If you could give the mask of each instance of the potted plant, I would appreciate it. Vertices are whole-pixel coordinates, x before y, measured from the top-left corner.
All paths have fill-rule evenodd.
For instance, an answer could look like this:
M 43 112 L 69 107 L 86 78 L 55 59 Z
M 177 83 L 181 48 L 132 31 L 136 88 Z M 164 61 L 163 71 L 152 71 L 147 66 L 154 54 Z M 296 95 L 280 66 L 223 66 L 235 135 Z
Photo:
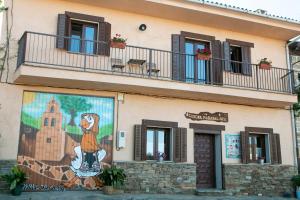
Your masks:
M 109 195 L 114 194 L 117 190 L 114 189 L 118 188 L 124 185 L 124 182 L 126 178 L 126 176 L 123 169 L 119 168 L 116 167 L 116 166 L 112 166 L 109 168 L 105 168 L 101 174 L 99 176 L 100 180 L 102 180 L 104 185 L 103 190 L 104 193 Z
M 297 199 L 300 199 L 300 175 L 299 174 L 294 176 L 293 176 L 291 180 L 293 184 L 293 185 L 296 189 L 296 195 Z
M 259 157 L 258 159 L 258 163 L 262 165 L 265 163 L 265 158 L 263 157 Z
M 111 40 L 111 47 L 114 48 L 124 49 L 126 47 L 126 43 L 127 39 L 122 38 L 120 34 L 116 34 Z
M 10 190 L 13 195 L 18 196 L 20 195 L 22 191 L 23 185 L 27 179 L 26 174 L 26 173 L 16 166 L 14 166 L 9 174 L 1 175 L 1 178 L 7 182 L 10 186 Z
M 269 70 L 271 67 L 272 61 L 267 59 L 268 58 L 264 58 L 262 59 L 261 59 L 258 65 L 259 65 L 260 69 L 262 69 Z
M 196 59 L 199 60 L 209 60 L 211 56 L 211 50 L 209 48 L 205 47 L 204 49 L 197 49 L 196 54 Z
M 166 157 L 166 154 L 161 152 L 158 152 L 158 160 L 159 162 L 163 162 Z

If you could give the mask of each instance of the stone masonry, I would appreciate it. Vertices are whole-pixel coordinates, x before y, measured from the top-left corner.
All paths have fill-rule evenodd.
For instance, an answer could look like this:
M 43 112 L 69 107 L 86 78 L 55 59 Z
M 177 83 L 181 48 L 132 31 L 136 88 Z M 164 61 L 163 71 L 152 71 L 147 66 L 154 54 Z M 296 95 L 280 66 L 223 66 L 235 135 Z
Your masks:
M 126 192 L 156 193 L 194 193 L 196 188 L 196 164 L 183 163 L 163 162 L 144 161 L 146 162 L 115 162 L 116 166 L 124 169 L 127 176 L 124 188 Z
M 286 192 L 293 193 L 293 188 L 291 182 L 291 177 L 297 173 L 296 167 L 288 165 L 269 165 L 249 164 L 245 165 L 241 164 L 226 164 L 223 166 L 224 182 L 224 186 L 226 190 L 230 190 L 235 194 L 243 194 L 247 193 L 250 195 L 256 195 L 261 194 L 265 196 L 277 196 L 281 195 Z

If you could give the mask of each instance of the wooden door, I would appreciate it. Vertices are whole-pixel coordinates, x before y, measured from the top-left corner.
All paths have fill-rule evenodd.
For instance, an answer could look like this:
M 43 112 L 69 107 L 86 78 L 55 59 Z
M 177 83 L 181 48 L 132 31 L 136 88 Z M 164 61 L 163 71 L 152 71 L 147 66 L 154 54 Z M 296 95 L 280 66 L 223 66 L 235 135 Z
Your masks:
M 197 188 L 214 188 L 215 186 L 215 162 L 214 141 L 214 135 L 206 134 L 195 134 L 194 143 L 194 159 L 196 164 Z

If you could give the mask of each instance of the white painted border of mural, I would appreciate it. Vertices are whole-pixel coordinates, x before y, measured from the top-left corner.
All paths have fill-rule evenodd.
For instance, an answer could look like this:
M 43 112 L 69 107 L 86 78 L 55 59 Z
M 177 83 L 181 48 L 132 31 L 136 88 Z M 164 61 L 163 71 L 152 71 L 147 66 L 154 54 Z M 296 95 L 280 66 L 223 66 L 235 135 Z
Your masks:
M 241 155 L 240 140 L 240 134 L 236 133 L 225 133 L 225 147 L 226 159 L 241 159 Z

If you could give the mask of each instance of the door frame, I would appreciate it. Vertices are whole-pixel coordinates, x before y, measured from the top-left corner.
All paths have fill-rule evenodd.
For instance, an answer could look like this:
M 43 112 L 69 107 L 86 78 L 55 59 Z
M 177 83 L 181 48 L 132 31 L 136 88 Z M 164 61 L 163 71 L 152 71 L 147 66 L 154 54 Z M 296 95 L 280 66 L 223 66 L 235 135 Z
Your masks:
M 223 154 L 222 141 L 222 137 L 221 132 L 225 130 L 225 126 L 221 125 L 201 124 L 194 123 L 190 123 L 190 128 L 194 129 L 193 139 L 195 142 L 195 135 L 198 134 L 209 134 L 214 135 L 214 142 L 215 150 L 214 148 L 215 164 L 215 188 L 220 190 L 223 189 L 223 162 Z M 193 143 L 193 147 L 194 149 L 194 145 Z

